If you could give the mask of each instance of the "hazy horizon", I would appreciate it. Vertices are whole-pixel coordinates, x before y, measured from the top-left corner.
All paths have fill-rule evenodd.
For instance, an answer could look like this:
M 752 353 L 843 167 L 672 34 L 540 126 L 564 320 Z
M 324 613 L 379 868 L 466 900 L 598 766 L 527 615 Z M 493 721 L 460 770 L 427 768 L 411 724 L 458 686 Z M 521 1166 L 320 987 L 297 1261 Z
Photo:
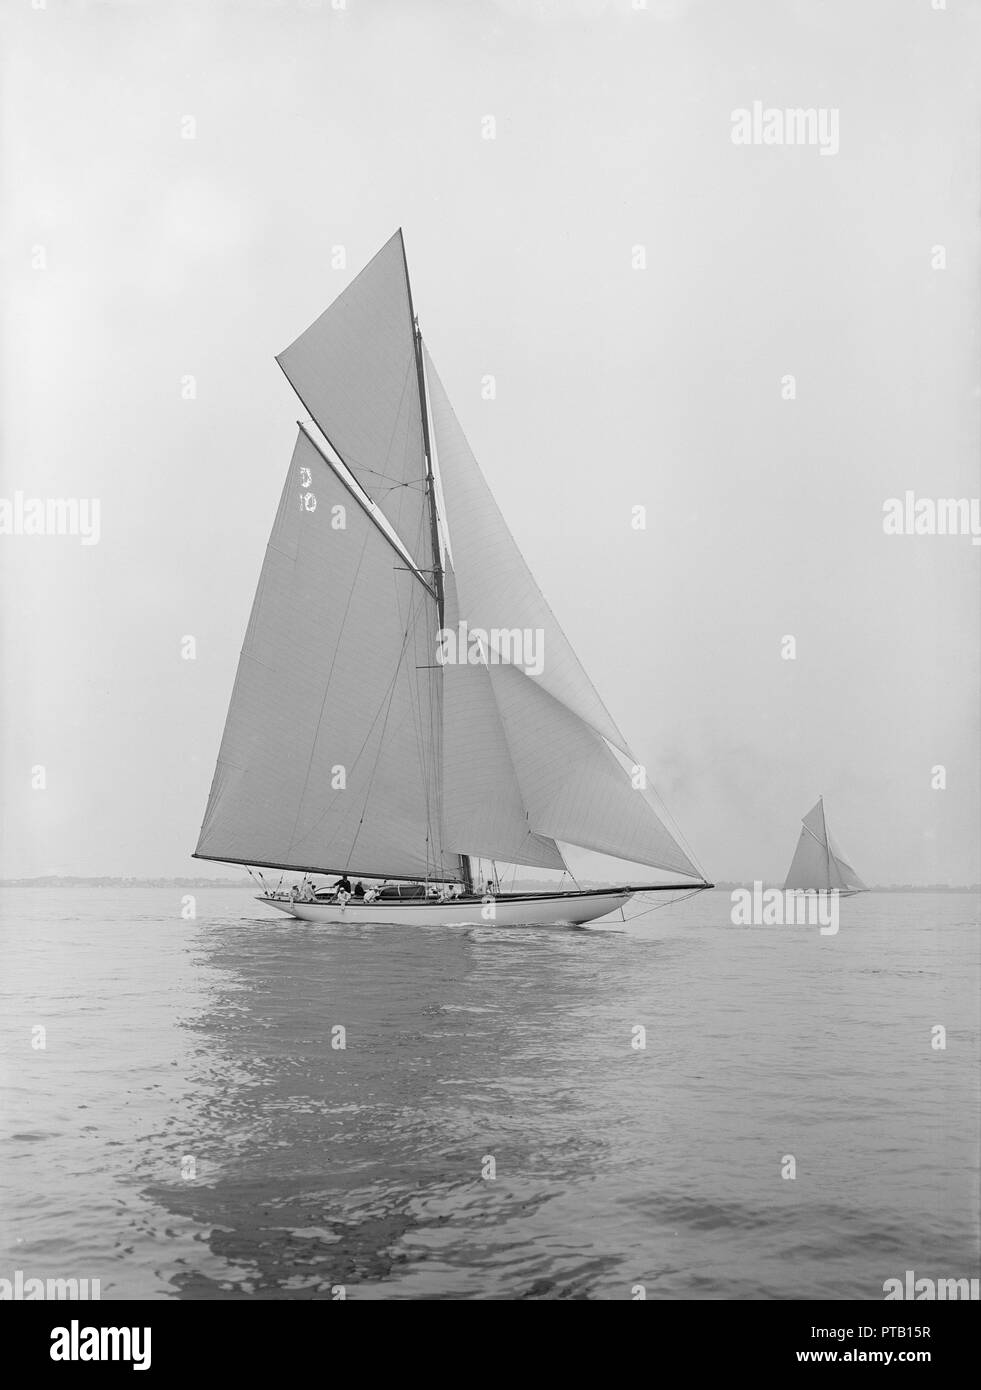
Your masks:
M 0 876 L 208 877 L 209 865 L 193 859 L 242 638 L 301 408 L 274 360 L 402 225 L 417 314 L 460 421 L 527 562 L 602 697 L 713 881 L 783 881 L 804 814 L 823 793 L 832 830 L 866 883 L 976 885 L 979 865 L 979 547 L 967 536 L 885 535 L 882 506 L 889 498 L 976 498 L 979 434 L 977 73 L 981 9 L 927 3 L 681 0 L 419 4 L 59 5 L 4 13 L 3 227 L 6 243 L 1 496 L 100 499 L 100 540 L 0 534 L 3 819 Z M 730 114 L 754 104 L 840 110 L 839 148 L 734 145 Z

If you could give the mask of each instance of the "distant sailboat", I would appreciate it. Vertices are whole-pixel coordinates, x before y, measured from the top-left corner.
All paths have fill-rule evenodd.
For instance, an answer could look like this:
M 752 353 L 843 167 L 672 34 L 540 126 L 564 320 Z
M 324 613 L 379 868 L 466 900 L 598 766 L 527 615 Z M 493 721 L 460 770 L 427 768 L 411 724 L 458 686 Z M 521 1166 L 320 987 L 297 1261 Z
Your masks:
M 822 796 L 818 801 L 802 820 L 802 828 L 795 853 L 784 886 L 785 890 L 821 891 L 836 890 L 843 895 L 867 890 L 867 886 L 848 863 L 828 830 Z
M 463 435 L 414 319 L 402 234 L 398 231 L 330 307 L 277 359 L 324 439 L 301 424 L 259 580 L 195 857 L 250 866 L 387 881 L 365 898 L 264 890 L 259 900 L 310 921 L 537 924 L 586 922 L 622 907 L 635 892 L 712 886 L 666 824 L 651 793 L 632 784 L 633 755 L 588 678 L 523 560 Z M 472 859 L 566 870 L 559 841 L 666 871 L 684 881 L 577 891 L 493 894 L 493 910 L 474 888 Z M 447 662 L 443 634 L 470 633 L 463 660 Z M 539 633 L 545 659 L 531 662 L 513 634 Z

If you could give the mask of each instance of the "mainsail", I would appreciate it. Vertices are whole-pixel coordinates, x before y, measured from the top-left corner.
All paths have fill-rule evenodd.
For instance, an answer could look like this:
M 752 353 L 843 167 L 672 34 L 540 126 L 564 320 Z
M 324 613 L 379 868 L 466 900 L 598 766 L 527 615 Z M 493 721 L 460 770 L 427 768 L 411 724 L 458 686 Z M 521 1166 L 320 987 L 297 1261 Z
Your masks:
M 633 756 L 541 594 L 485 482 L 414 324 L 400 231 L 279 360 L 328 444 L 324 448 L 301 426 L 256 593 L 196 855 L 240 864 L 446 881 L 468 876 L 467 856 L 559 870 L 566 868 L 560 841 L 704 881 L 703 874 L 667 826 L 651 793 L 629 771 Z M 443 664 L 439 634 L 462 623 L 492 635 L 476 656 Z M 493 633 L 539 632 L 545 656 L 540 666 L 495 640 Z M 427 383 L 436 458 L 428 430 Z M 437 514 L 437 480 L 447 515 Z
M 438 672 L 432 666 L 433 636 L 437 626 L 435 597 L 303 431 L 298 437 L 264 561 L 241 656 L 212 788 L 196 853 L 200 857 L 257 865 L 320 870 L 345 868 L 364 874 L 453 878 L 457 871 L 441 872 L 439 798 Z
M 845 859 L 828 831 L 822 797 L 803 819 L 799 841 L 784 885 L 785 889 L 853 892 L 865 890 L 866 886 Z

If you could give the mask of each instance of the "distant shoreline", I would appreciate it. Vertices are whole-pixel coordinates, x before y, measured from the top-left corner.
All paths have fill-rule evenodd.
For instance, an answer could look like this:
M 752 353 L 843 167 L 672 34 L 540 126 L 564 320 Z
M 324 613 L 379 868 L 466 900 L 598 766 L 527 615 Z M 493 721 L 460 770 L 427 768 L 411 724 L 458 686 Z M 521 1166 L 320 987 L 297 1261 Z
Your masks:
M 106 888 L 115 887 L 138 888 L 235 888 L 252 889 L 257 886 L 251 878 L 152 878 L 41 876 L 36 878 L 0 879 L 0 888 Z M 883 893 L 946 893 L 981 894 L 981 884 L 959 885 L 934 884 L 924 885 L 872 885 L 869 891 Z M 514 888 L 529 891 L 549 891 L 557 886 L 552 882 L 541 880 L 516 880 Z M 737 888 L 752 888 L 752 880 L 744 883 L 720 881 L 714 885 L 714 891 L 729 892 Z M 581 886 L 592 888 L 615 886 L 608 881 L 583 881 Z M 766 886 L 782 887 L 778 884 Z
M 253 881 L 248 878 L 139 878 L 105 877 L 42 876 L 36 878 L 0 879 L 0 888 L 98 888 L 111 887 L 154 888 L 253 887 Z

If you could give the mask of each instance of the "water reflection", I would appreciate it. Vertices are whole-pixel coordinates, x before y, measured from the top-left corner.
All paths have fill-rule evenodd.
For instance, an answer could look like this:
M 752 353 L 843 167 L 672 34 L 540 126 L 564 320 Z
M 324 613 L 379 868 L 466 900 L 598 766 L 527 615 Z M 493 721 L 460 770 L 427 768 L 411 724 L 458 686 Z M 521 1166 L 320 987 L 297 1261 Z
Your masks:
M 195 1041 L 191 1083 L 198 1096 L 192 1148 L 198 1175 L 192 1182 L 147 1188 L 154 1201 L 197 1224 L 226 1269 L 217 1275 L 198 1268 L 174 1271 L 171 1282 L 180 1296 L 330 1297 L 338 1285 L 351 1286 L 350 1296 L 389 1295 L 427 1286 L 430 1271 L 443 1267 L 456 1291 L 488 1292 L 485 1262 L 500 1259 L 514 1272 L 508 1244 L 525 1245 L 534 1214 L 563 1193 L 569 1172 L 598 1172 L 610 1137 L 597 1129 L 573 1059 L 591 1060 L 597 973 L 583 964 L 609 951 L 604 938 L 559 929 L 518 931 L 328 927 L 282 922 L 224 920 L 210 925 L 199 959 L 213 980 L 207 1006 L 185 1024 Z M 508 1235 L 512 1222 L 522 1226 L 520 1241 Z

